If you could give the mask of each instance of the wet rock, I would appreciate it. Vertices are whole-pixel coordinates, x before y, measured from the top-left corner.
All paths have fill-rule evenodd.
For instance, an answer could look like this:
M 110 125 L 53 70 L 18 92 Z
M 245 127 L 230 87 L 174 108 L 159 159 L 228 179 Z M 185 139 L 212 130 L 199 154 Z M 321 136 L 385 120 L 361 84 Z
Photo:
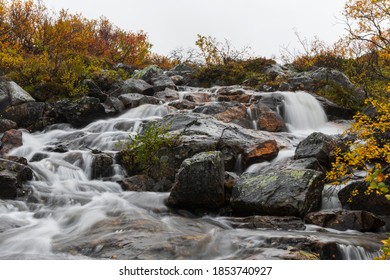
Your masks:
M 43 153 L 37 152 L 39 153 L 35 153 L 30 160 L 30 162 L 36 162 L 40 161 L 49 157 L 49 155 L 45 153 Z
M 197 104 L 202 104 L 206 102 L 210 102 L 211 101 L 211 97 L 209 93 L 203 92 L 189 92 L 184 94 L 183 98 L 189 101 L 193 102 Z
M 102 153 L 100 154 L 92 154 L 93 160 L 92 159 L 91 172 L 91 179 L 97 179 L 110 176 L 112 173 L 111 167 L 114 162 L 113 158 L 106 154 Z
M 361 104 L 365 100 L 366 96 L 365 92 L 361 89 L 355 87 L 345 74 L 339 71 L 334 69 L 321 67 L 313 70 L 305 72 L 297 73 L 288 79 L 288 83 L 296 90 L 304 90 L 313 92 L 320 91 L 324 88 L 326 91 L 326 86 L 336 89 L 340 88 L 348 94 L 347 98 L 353 98 L 356 103 Z
M 48 105 L 42 102 L 31 102 L 22 104 L 8 107 L 2 114 L 4 118 L 11 120 L 17 124 L 19 128 L 20 127 L 26 128 L 32 130 L 37 130 L 41 129 L 49 123 L 45 119 L 45 112 Z
M 179 99 L 179 93 L 175 90 L 168 88 L 162 91 L 154 93 L 154 97 L 155 97 L 162 100 L 167 101 L 175 101 Z
M 196 106 L 196 104 L 187 100 L 182 100 L 184 101 L 174 101 L 169 103 L 169 106 L 173 107 L 179 110 L 191 110 L 195 108 Z
M 114 113 L 120 113 L 124 111 L 125 110 L 125 106 L 119 98 L 111 96 L 109 96 L 106 100 L 104 104 L 110 110 Z
M 87 79 L 82 81 L 82 86 L 86 87 L 88 90 L 87 94 L 89 97 L 93 97 L 97 98 L 103 103 L 105 102 L 108 96 L 104 93 L 102 91 L 99 87 L 94 81 L 90 79 Z
M 321 96 L 315 94 L 311 94 L 321 103 L 321 105 L 330 121 L 342 119 L 343 120 L 348 120 L 352 119 L 355 113 L 353 110 L 340 106 Z
M 18 193 L 18 189 L 22 189 L 22 183 L 28 180 L 32 180 L 33 176 L 32 170 L 27 166 L 23 164 L 18 163 L 4 159 L 0 159 L 0 199 L 15 199 Z
M 185 78 L 183 76 L 179 75 L 174 75 L 169 77 L 171 78 L 171 79 L 176 86 L 184 85 L 185 83 Z
M 364 180 L 360 180 L 351 183 L 339 191 L 338 196 L 343 208 L 351 210 L 359 210 L 368 211 L 378 215 L 390 215 L 390 200 L 387 200 L 383 195 L 379 195 L 374 192 L 367 194 L 366 193 L 368 190 L 368 185 Z
M 257 122 L 257 128 L 261 130 L 265 130 L 271 132 L 283 132 L 287 131 L 286 128 L 285 122 L 284 120 L 280 115 L 273 111 L 264 104 L 260 103 L 252 105 L 249 109 L 251 114 L 250 118 L 256 122 Z
M 282 217 L 268 216 L 252 216 L 246 217 L 241 218 L 239 217 L 227 218 L 233 228 L 262 229 L 288 230 L 304 230 L 305 226 L 303 220 L 297 217 L 289 216 Z
M 150 96 L 153 95 L 154 91 L 153 90 L 153 86 L 149 84 L 143 80 L 131 78 L 123 82 L 123 83 L 120 89 L 119 89 L 113 93 L 113 97 L 117 97 L 123 94 L 130 93 L 137 93 Z
M 217 100 L 220 101 L 236 101 L 242 103 L 248 103 L 251 97 L 246 91 L 245 89 L 240 87 L 234 86 L 230 86 L 228 87 L 224 87 L 220 88 L 217 92 Z
M 251 164 L 264 161 L 268 161 L 274 159 L 278 154 L 279 150 L 277 144 L 275 140 L 267 140 L 259 144 L 247 147 L 244 151 L 243 156 L 243 166 L 246 167 L 250 166 Z
M 55 104 L 58 114 L 62 114 L 69 123 L 75 127 L 82 127 L 96 120 L 106 117 L 105 109 L 98 98 L 88 97 L 83 97 L 82 99 L 76 100 L 63 99 Z
M 17 124 L 13 121 L 6 119 L 2 119 L 1 117 L 0 122 L 0 133 L 3 133 L 7 131 L 8 130 L 15 129 L 17 128 Z
M 221 152 L 206 152 L 195 155 L 191 158 L 184 160 L 178 173 L 167 203 L 173 207 L 187 209 L 196 209 L 198 208 L 211 210 L 215 210 L 224 205 L 224 165 Z
M 23 145 L 22 132 L 18 130 L 12 129 L 7 131 L 6 131 L 1 139 L 1 147 L 0 154 L 4 155 L 5 154 L 6 154 L 15 148 L 19 147 Z
M 255 151 L 261 149 L 262 145 L 276 139 L 276 144 L 278 148 L 288 143 L 283 143 L 284 139 L 266 132 L 256 131 L 250 129 L 246 129 L 234 124 L 226 124 L 217 120 L 211 116 L 197 113 L 179 112 L 178 113 L 167 115 L 160 122 L 165 125 L 169 124 L 169 131 L 173 133 L 181 133 L 181 144 L 175 148 L 175 155 L 176 159 L 181 160 L 191 157 L 197 153 L 218 150 L 222 152 L 225 163 L 225 169 L 229 171 L 233 171 L 236 160 L 240 154 L 246 153 L 249 158 L 257 158 L 258 161 L 269 159 L 277 153 L 265 153 L 263 157 L 256 155 Z
M 335 210 L 324 210 L 319 212 L 309 213 L 305 218 L 305 222 L 310 224 L 314 224 L 322 227 L 331 228 L 342 231 L 349 230 L 354 230 L 364 232 L 376 231 L 387 223 L 383 220 L 371 213 L 366 211 L 357 211 Z
M 213 116 L 217 119 L 226 123 L 235 123 L 242 126 L 247 128 L 251 128 L 250 123 L 247 118 L 246 113 L 246 107 L 243 105 L 239 103 L 235 103 L 231 104 L 224 103 L 222 104 L 225 108 L 226 109 L 222 112 L 217 113 Z
M 164 192 L 168 190 L 164 186 L 163 182 L 157 182 L 148 176 L 146 175 L 136 175 L 131 177 L 123 179 L 123 180 L 119 182 L 119 183 L 124 191 L 145 192 L 151 191 L 152 192 Z
M 128 94 L 123 94 L 118 97 L 118 98 L 126 108 L 134 108 L 140 106 L 142 100 L 146 98 L 144 95 L 136 93 L 126 93 Z
M 317 210 L 320 204 L 323 186 L 323 174 L 313 170 L 282 170 L 258 174 L 244 174 L 233 188 L 231 203 L 232 208 L 234 212 L 239 215 L 261 215 L 284 216 L 292 216 L 303 217 L 309 212 Z
M 35 100 L 31 95 L 19 86 L 19 85 L 12 81 L 7 81 L 1 78 L 0 81 L 0 111 L 3 111 L 6 107 L 10 106 L 14 106 L 29 102 L 34 102 Z
M 150 79 L 151 84 L 153 87 L 154 92 L 159 92 L 164 90 L 168 88 L 171 89 L 176 89 L 176 85 L 175 84 L 172 80 L 171 78 L 164 74 L 160 74 L 160 75 L 155 76 Z
M 335 149 L 341 145 L 341 141 L 338 141 L 337 138 L 318 132 L 314 132 L 305 139 L 299 143 L 296 149 L 294 159 L 300 159 L 313 157 L 317 159 L 320 164 L 325 167 L 330 167 L 332 162 L 333 162 Z

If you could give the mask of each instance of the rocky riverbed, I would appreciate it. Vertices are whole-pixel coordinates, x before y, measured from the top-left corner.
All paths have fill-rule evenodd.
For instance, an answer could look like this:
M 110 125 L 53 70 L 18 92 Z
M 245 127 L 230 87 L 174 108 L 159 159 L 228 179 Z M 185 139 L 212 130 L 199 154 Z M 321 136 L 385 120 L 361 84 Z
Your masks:
M 341 203 L 329 210 L 324 198 L 336 199 L 338 194 L 324 189 L 324 175 L 333 159 L 333 150 L 344 142 L 339 134 L 347 127 L 352 111 L 341 107 L 313 93 L 315 86 L 324 79 L 341 84 L 360 98 L 361 92 L 353 87 L 343 74 L 333 70 L 318 69 L 310 73 L 289 74 L 287 70 L 276 65 L 267 70 L 277 75 L 289 75 L 287 84 L 279 85 L 280 91 L 264 92 L 241 86 L 193 87 L 189 78 L 190 68 L 178 67 L 167 72 L 151 67 L 138 73 L 134 78 L 104 87 L 91 80 L 84 81 L 89 90 L 88 96 L 75 100 L 66 99 L 55 102 L 37 102 L 14 82 L 2 80 L 0 84 L 1 133 L 0 186 L 0 259 L 66 259 L 73 258 L 171 259 L 367 259 L 375 257 L 389 229 L 390 204 L 377 197 L 363 203 L 347 203 L 348 190 L 359 184 L 359 188 L 365 188 L 364 182 L 354 182 L 339 193 Z M 150 122 L 168 126 L 169 133 L 180 135 L 180 142 L 174 149 L 161 151 L 159 158 L 164 161 L 164 169 L 155 168 L 134 174 L 119 159 L 118 141 L 126 141 L 130 135 L 143 132 Z

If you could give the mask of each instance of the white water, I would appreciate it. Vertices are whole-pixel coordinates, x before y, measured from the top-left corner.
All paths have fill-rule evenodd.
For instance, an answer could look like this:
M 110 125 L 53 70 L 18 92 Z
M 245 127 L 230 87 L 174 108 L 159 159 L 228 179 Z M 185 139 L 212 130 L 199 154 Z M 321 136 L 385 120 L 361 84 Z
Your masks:
M 298 92 L 283 92 L 279 93 L 284 97 L 284 102 L 283 106 L 284 110 L 284 117 L 288 127 L 289 131 L 293 132 L 296 131 L 313 130 L 318 129 L 325 126 L 327 122 L 327 117 L 320 103 L 311 95 L 305 92 L 300 91 Z
M 97 254 L 102 250 L 109 251 L 104 255 L 97 255 L 98 258 L 108 258 L 113 255 L 120 255 L 123 259 L 138 258 L 188 258 L 199 259 L 222 258 L 280 258 L 285 246 L 266 242 L 278 237 L 282 241 L 289 238 L 314 238 L 330 240 L 339 240 L 346 249 L 351 248 L 349 238 L 356 239 L 355 235 L 339 233 L 323 233 L 312 227 L 305 231 L 236 230 L 222 217 L 187 218 L 169 211 L 164 202 L 168 198 L 168 193 L 143 193 L 123 192 L 116 181 L 125 177 L 125 172 L 118 164 L 112 167 L 112 176 L 106 180 L 91 180 L 91 169 L 92 155 L 90 149 L 98 149 L 113 155 L 117 141 L 126 139 L 130 135 L 140 131 L 144 122 L 160 118 L 169 112 L 168 107 L 160 105 L 144 105 L 131 110 L 116 118 L 97 121 L 80 130 L 73 129 L 66 125 L 55 125 L 43 133 L 23 133 L 23 146 L 14 150 L 11 154 L 27 158 L 34 173 L 34 179 L 25 185 L 32 189 L 28 201 L 0 201 L 0 259 L 78 259 Z M 57 153 L 47 150 L 62 144 L 70 149 L 67 153 Z M 293 151 L 286 149 L 279 153 L 277 160 L 291 156 Z M 37 153 L 45 154 L 46 158 L 30 162 Z M 238 157 L 236 168 L 240 171 L 242 157 Z M 365 254 L 361 252 L 360 257 Z

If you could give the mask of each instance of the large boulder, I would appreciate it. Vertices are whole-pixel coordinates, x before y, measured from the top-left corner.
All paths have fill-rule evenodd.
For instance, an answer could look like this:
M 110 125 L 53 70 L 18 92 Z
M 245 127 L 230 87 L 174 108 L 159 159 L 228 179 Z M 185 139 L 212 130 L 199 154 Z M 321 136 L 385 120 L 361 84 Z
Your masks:
M 150 96 L 154 94 L 153 86 L 149 84 L 143 80 L 131 78 L 123 82 L 122 86 L 112 94 L 113 96 L 117 97 L 122 94 L 131 93 L 137 93 Z
M 287 131 L 285 122 L 283 118 L 277 113 L 264 104 L 260 102 L 256 104 L 252 104 L 249 108 L 250 112 L 250 118 L 256 122 L 256 127 L 261 130 L 265 130 L 271 132 L 283 132 Z
M 159 75 L 152 77 L 150 81 L 153 88 L 154 92 L 159 92 L 164 90 L 168 88 L 169 89 L 176 89 L 176 85 L 175 84 L 172 80 L 171 78 L 164 74 L 160 74 L 162 75 Z
M 12 161 L 4 159 L 0 159 L 0 199 L 12 199 L 16 198 L 18 194 L 18 190 L 22 188 L 22 183 L 28 180 L 32 180 L 33 176 L 32 170 L 28 166 Z
M 387 200 L 384 195 L 378 194 L 371 192 L 367 195 L 368 187 L 368 183 L 363 180 L 359 180 L 351 183 L 339 191 L 338 196 L 343 208 L 351 210 L 362 210 L 371 212 L 378 215 L 390 215 L 390 200 Z
M 88 96 L 98 98 L 102 103 L 105 102 L 108 96 L 104 93 L 94 81 L 90 79 L 86 79 L 82 81 L 82 86 L 86 87 L 88 91 L 87 94 Z
M 199 209 L 216 210 L 223 206 L 225 201 L 224 182 L 224 164 L 221 152 L 204 152 L 196 155 L 183 161 L 180 169 L 177 174 L 176 179 L 168 199 L 168 204 L 173 207 L 188 209 Z
M 39 130 L 43 129 L 46 125 L 51 124 L 47 115 L 48 109 L 49 105 L 43 102 L 30 102 L 17 105 L 13 106 L 9 106 L 6 110 L 2 112 L 3 117 L 7 119 L 11 120 L 16 123 L 18 127 L 27 129 L 32 130 Z
M 154 65 L 150 65 L 141 70 L 135 71 L 134 75 L 132 76 L 136 79 L 139 79 L 144 81 L 150 84 L 152 84 L 152 79 L 160 75 L 163 75 L 163 70 L 158 67 L 159 66 Z
M 333 161 L 336 148 L 341 146 L 341 141 L 333 136 L 326 135 L 320 132 L 314 132 L 306 138 L 299 143 L 296 149 L 294 159 L 301 159 L 313 157 L 317 159 L 320 164 L 325 167 L 330 167 Z
M 376 231 L 380 228 L 386 224 L 385 221 L 371 213 L 366 211 L 357 211 L 335 210 L 325 210 L 317 212 L 309 213 L 305 218 L 305 222 L 310 224 L 314 224 L 322 227 L 331 228 L 342 231 L 349 230 L 354 230 L 363 232 Z
M 98 98 L 90 97 L 83 97 L 82 99 L 76 100 L 65 99 L 58 101 L 55 105 L 57 113 L 63 115 L 68 122 L 75 127 L 82 127 L 96 120 L 106 117 L 105 109 L 103 105 Z
M 318 209 L 321 201 L 323 186 L 323 173 L 312 170 L 276 170 L 258 174 L 244 174 L 233 188 L 231 203 L 232 208 L 235 214 L 240 215 L 260 215 L 283 216 L 291 216 L 304 217 L 307 213 Z
M 229 171 L 234 171 L 234 167 L 237 160 L 241 157 L 245 158 L 242 168 L 247 168 L 247 164 L 269 160 L 277 156 L 280 147 L 285 147 L 289 145 L 281 135 L 272 135 L 268 132 L 246 129 L 231 123 L 227 124 L 220 121 L 211 116 L 197 113 L 180 112 L 178 113 L 166 115 L 160 122 L 165 125 L 169 125 L 169 131 L 173 133 L 181 133 L 181 142 L 179 146 L 175 148 L 175 159 L 182 160 L 191 157 L 197 153 L 218 150 L 222 152 L 225 163 L 225 169 Z
M 2 111 L 7 107 L 10 105 L 13 106 L 18 105 L 29 102 L 34 102 L 35 100 L 31 95 L 14 82 L 12 81 L 8 81 L 1 79 L 0 80 L 0 111 Z
M 19 130 L 12 129 L 5 132 L 1 139 L 1 147 L 0 154 L 6 154 L 13 149 L 19 147 L 23 145 L 22 132 Z

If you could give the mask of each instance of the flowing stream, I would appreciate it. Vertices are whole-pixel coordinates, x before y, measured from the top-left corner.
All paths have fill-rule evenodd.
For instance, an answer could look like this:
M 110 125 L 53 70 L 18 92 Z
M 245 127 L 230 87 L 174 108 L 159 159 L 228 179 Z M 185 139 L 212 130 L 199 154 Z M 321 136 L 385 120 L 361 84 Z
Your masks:
M 91 167 L 92 157 L 91 149 L 98 149 L 114 156 L 117 141 L 126 139 L 129 133 L 137 133 L 142 123 L 168 114 L 170 109 L 165 105 L 142 105 L 115 118 L 97 121 L 82 129 L 76 129 L 64 124 L 55 125 L 42 132 L 30 134 L 23 131 L 23 146 L 14 150 L 11 154 L 27 158 L 34 173 L 34 179 L 28 182 L 25 187 L 30 190 L 28 198 L 14 201 L 8 200 L 0 200 L 0 259 L 83 259 L 87 258 L 152 259 L 287 259 L 296 253 L 290 250 L 291 246 L 300 243 L 335 243 L 342 258 L 347 259 L 370 259 L 377 255 L 383 235 L 372 233 L 362 233 L 353 231 L 343 232 L 307 225 L 305 230 L 292 230 L 288 231 L 257 229 L 234 229 L 230 218 L 219 216 L 196 217 L 185 211 L 171 211 L 164 203 L 169 194 L 148 192 L 124 192 L 116 182 L 126 176 L 125 171 L 118 165 L 114 165 L 108 176 L 100 180 L 93 179 Z M 286 119 L 291 133 L 302 138 L 315 130 L 332 131 L 336 133 L 343 129 L 339 125 L 328 123 L 321 107 L 311 95 L 285 93 Z M 280 153 L 279 158 L 292 156 L 293 150 L 285 150 Z M 57 146 L 65 146 L 69 149 L 61 153 L 52 151 Z M 180 99 L 186 94 L 182 92 Z

